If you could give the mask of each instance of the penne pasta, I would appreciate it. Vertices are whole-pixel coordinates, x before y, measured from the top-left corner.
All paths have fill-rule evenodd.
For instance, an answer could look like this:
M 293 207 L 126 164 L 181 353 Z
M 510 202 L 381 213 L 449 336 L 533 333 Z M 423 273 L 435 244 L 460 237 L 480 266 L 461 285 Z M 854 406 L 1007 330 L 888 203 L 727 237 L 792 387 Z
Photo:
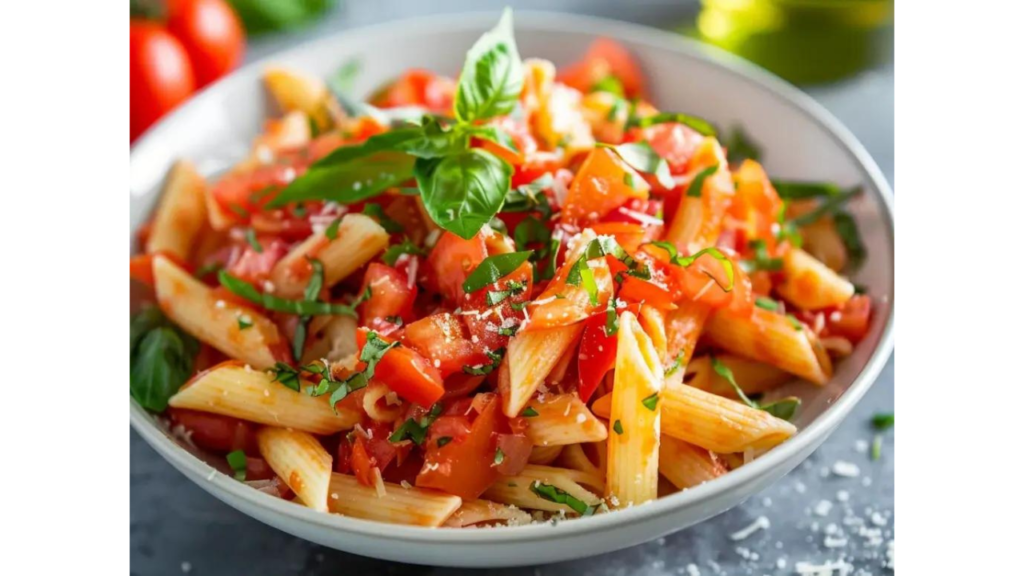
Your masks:
M 624 312 L 620 319 L 611 410 L 609 416 L 613 431 L 608 438 L 608 458 L 606 494 L 613 506 L 625 506 L 642 504 L 657 497 L 658 471 L 658 450 L 661 428 L 660 419 L 664 381 L 663 369 L 653 345 L 632 313 Z
M 747 449 L 762 450 L 776 446 L 796 433 L 795 426 L 764 411 L 749 407 L 742 403 L 683 385 L 667 389 L 663 392 L 659 403 L 662 407 L 661 432 L 666 436 L 674 437 L 718 453 L 742 452 Z M 612 399 L 610 394 L 593 401 L 592 409 L 599 417 L 612 412 Z
M 332 362 L 336 362 L 358 352 L 356 337 L 357 324 L 355 319 L 348 316 L 334 315 L 332 316 L 317 316 L 310 321 L 308 329 L 308 338 L 302 360 L 302 364 L 308 364 L 317 360 L 326 359 Z
M 684 300 L 677 303 L 677 308 L 665 313 L 666 355 L 665 365 L 673 366 L 677 361 L 679 367 L 675 370 L 680 372 L 688 365 L 700 336 L 703 330 L 705 322 L 710 312 L 710 308 L 704 304 Z
M 548 465 L 555 461 L 561 454 L 563 446 L 558 445 L 544 446 L 535 446 L 532 448 L 528 463 L 543 465 Z
M 855 294 L 855 288 L 852 283 L 840 276 L 830 268 L 801 249 L 793 248 L 786 253 L 783 259 L 783 268 L 784 280 L 776 289 L 781 296 L 789 302 L 805 310 L 816 310 L 824 308 L 841 306 Z
M 190 162 L 179 160 L 171 169 L 153 220 L 149 237 L 146 243 L 146 252 L 151 254 L 164 253 L 171 255 L 182 261 L 188 261 L 199 236 L 206 222 L 206 209 L 205 198 L 206 182 Z
M 579 471 L 530 464 L 519 475 L 502 477 L 482 494 L 486 499 L 523 508 L 553 512 L 578 513 L 567 504 L 556 502 L 537 493 L 536 488 L 543 488 L 543 485 L 552 486 L 589 506 L 596 506 L 601 502 L 597 495 L 583 487 L 580 481 L 600 482 Z
M 680 250 L 688 253 L 714 245 L 721 233 L 724 216 L 734 192 L 734 187 L 724 151 L 716 139 L 712 137 L 704 139 L 691 160 L 687 175 L 688 180 L 691 184 L 700 172 L 717 165 L 717 170 L 703 181 L 702 191 L 697 196 L 691 195 L 691 191 L 687 189 L 666 234 L 666 240 L 673 244 Z
M 652 306 L 641 306 L 638 312 L 637 318 L 641 327 L 651 340 L 652 344 L 657 352 L 660 362 L 664 365 L 671 363 L 674 359 L 669 356 L 665 312 Z
M 529 426 L 525 433 L 535 446 L 558 446 L 588 442 L 596 442 L 606 440 L 609 432 L 602 422 L 595 417 L 576 394 L 545 394 L 541 397 L 530 401 L 529 405 L 538 415 L 528 418 Z
M 342 219 L 337 230 L 337 236 L 332 240 L 326 237 L 324 232 L 316 233 L 294 248 L 283 258 L 275 264 L 270 276 L 274 289 L 274 294 L 286 298 L 298 298 L 302 296 L 312 270 L 307 259 L 316 258 L 323 266 L 325 287 L 329 288 L 367 263 L 387 247 L 389 235 L 374 219 L 362 214 L 347 214 Z
M 331 125 L 331 111 L 333 102 L 333 97 L 325 84 L 321 79 L 303 74 L 299 72 L 274 66 L 267 68 L 264 72 L 264 82 L 268 90 L 282 110 L 286 112 L 300 111 L 316 121 L 318 127 L 323 129 Z
M 582 444 L 574 444 L 563 447 L 558 459 L 558 464 L 562 467 L 567 468 L 588 474 L 598 478 L 604 478 L 606 475 L 606 466 L 595 464 L 593 460 L 588 456 Z M 590 445 L 606 449 L 606 442 L 599 442 Z
M 405 411 L 405 407 L 395 394 L 385 385 L 373 381 L 365 390 L 362 400 L 363 409 L 370 418 L 379 422 L 394 422 L 400 419 Z
M 794 319 L 770 311 L 755 307 L 751 315 L 747 317 L 720 312 L 711 315 L 706 323 L 705 332 L 712 343 L 732 353 L 775 366 L 819 385 L 825 384 L 832 375 L 831 361 L 814 332 L 808 329 Z
M 216 292 L 165 257 L 159 255 L 154 258 L 153 269 L 156 298 L 162 311 L 174 322 L 191 335 L 229 356 L 240 360 L 256 369 L 265 369 L 273 366 L 278 359 L 288 357 L 288 344 L 279 333 L 276 325 L 265 316 L 251 308 L 220 298 Z
M 718 354 L 714 357 L 721 363 L 730 369 L 738 386 L 748 395 L 764 393 L 792 379 L 790 374 L 772 365 L 729 354 Z M 686 367 L 685 382 L 690 386 L 728 398 L 738 399 L 738 395 L 730 383 L 713 369 L 710 356 L 701 356 L 692 360 Z
M 457 496 L 446 494 L 441 492 L 385 482 L 383 495 L 378 495 L 377 488 L 362 486 L 354 476 L 334 473 L 330 475 L 329 493 L 327 497 L 327 505 L 330 512 L 362 519 L 390 523 L 429 527 L 440 527 L 462 506 L 462 499 Z
M 508 366 L 509 381 L 507 394 L 502 394 L 504 414 L 509 417 L 517 417 L 542 383 L 581 334 L 584 326 L 581 322 L 573 325 L 546 329 L 520 332 L 510 340 L 504 364 Z
M 715 454 L 705 449 L 666 435 L 661 440 L 659 455 L 659 472 L 676 487 L 680 490 L 697 486 L 723 475 L 728 471 Z
M 316 438 L 307 432 L 268 426 L 257 431 L 256 437 L 261 455 L 275 472 L 302 501 L 308 507 L 325 513 L 328 509 L 328 493 L 331 480 L 332 458 Z
M 236 362 L 226 362 L 198 375 L 180 389 L 169 401 L 170 406 L 209 412 L 273 426 L 279 426 L 324 435 L 351 429 L 361 420 L 361 414 L 355 410 L 336 404 L 337 413 L 330 407 L 327 396 L 314 397 L 288 388 L 266 372 L 251 369 Z M 304 390 L 310 383 L 302 381 L 301 385 Z
M 485 500 L 464 501 L 460 508 L 453 513 L 444 524 L 445 527 L 456 528 L 463 528 L 468 526 L 491 525 L 498 524 L 512 526 L 532 523 L 532 515 L 514 506 L 501 504 Z

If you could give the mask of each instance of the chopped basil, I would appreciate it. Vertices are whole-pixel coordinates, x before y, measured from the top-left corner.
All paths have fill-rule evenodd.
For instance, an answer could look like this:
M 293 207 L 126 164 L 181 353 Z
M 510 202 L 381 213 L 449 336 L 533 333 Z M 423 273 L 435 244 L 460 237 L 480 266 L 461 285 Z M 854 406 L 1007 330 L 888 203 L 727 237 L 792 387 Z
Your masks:
M 779 303 L 771 298 L 765 297 L 757 297 L 755 301 L 755 305 L 760 308 L 770 311 L 777 311 L 779 308 Z
M 405 231 L 404 226 L 386 215 L 381 205 L 374 203 L 369 203 L 364 206 L 363 214 L 368 215 L 376 219 L 383 229 L 390 234 L 401 233 Z
M 440 448 L 446 445 L 452 441 L 452 437 L 448 436 L 444 436 L 446 437 L 441 437 L 437 439 L 437 447 Z
M 706 254 L 722 263 L 724 269 L 728 280 L 728 284 L 724 285 L 711 275 L 706 274 L 726 292 L 730 292 L 734 285 L 734 270 L 732 261 L 716 248 L 711 247 L 700 250 L 691 256 L 685 257 L 679 256 L 676 247 L 668 242 L 657 241 L 646 243 L 663 249 L 668 252 L 670 259 L 670 263 L 683 267 L 688 267 L 694 263 L 700 256 Z
M 167 319 L 156 306 L 143 309 L 130 319 L 130 395 L 144 408 L 159 413 L 166 409 L 169 400 L 192 375 L 195 358 L 199 351 L 199 342 Z
M 814 222 L 827 215 L 834 215 L 839 212 L 840 208 L 861 191 L 859 187 L 855 187 L 850 189 L 828 197 L 825 201 L 821 203 L 814 209 L 790 220 L 793 225 L 799 227 L 805 226 Z
M 789 421 L 794 416 L 797 409 L 801 404 L 801 399 L 794 397 L 787 397 L 771 403 L 760 405 L 760 408 L 778 418 Z
M 498 367 L 504 357 L 506 351 L 504 347 L 497 350 L 486 352 L 487 357 L 491 360 L 490 364 L 475 366 L 463 366 L 463 372 L 470 375 L 485 375 L 490 373 Z
M 616 146 L 602 144 L 598 146 L 609 148 L 616 152 L 629 166 L 641 172 L 653 175 L 664 188 L 671 189 L 675 187 L 675 182 L 670 172 L 668 164 L 647 142 L 621 144 Z
M 610 93 L 621 98 L 625 94 L 623 85 L 620 79 L 610 73 L 599 80 L 593 83 L 590 88 L 589 92 L 605 92 Z
M 621 261 L 631 270 L 637 270 L 641 265 L 634 259 L 611 237 L 599 237 L 592 241 L 584 248 L 583 252 L 570 269 L 566 277 L 567 284 L 575 286 L 582 286 L 587 291 L 591 305 L 598 305 L 597 287 L 593 272 L 589 267 L 588 261 L 592 259 L 610 255 Z
M 605 312 L 606 316 L 605 326 L 604 329 L 606 336 L 610 337 L 616 334 L 619 328 L 619 319 L 615 305 L 615 298 L 610 298 Z
M 558 253 L 561 247 L 561 239 L 552 236 L 548 244 L 547 251 L 548 261 L 542 269 L 538 265 L 536 277 L 539 280 L 547 280 L 553 278 L 556 273 Z
M 712 367 L 716 373 L 729 383 L 741 401 L 748 406 L 755 409 L 759 408 L 758 404 L 749 398 L 738 384 L 731 369 L 722 362 L 716 356 L 710 356 Z
M 344 315 L 357 317 L 353 306 L 317 301 L 306 301 L 290 300 L 259 292 L 252 284 L 233 276 L 222 269 L 218 275 L 221 285 L 234 294 L 259 305 L 268 310 L 304 316 L 329 315 Z
M 535 211 L 540 213 L 546 220 L 552 216 L 552 209 L 544 190 L 554 185 L 554 179 L 549 172 L 530 183 L 521 185 L 509 191 L 501 211 L 510 213 Z
M 567 505 L 573 510 L 582 516 L 587 516 L 592 515 L 594 511 L 594 507 L 589 505 L 559 488 L 549 484 L 545 484 L 535 480 L 530 486 L 531 491 L 543 499 L 556 503 Z
M 297 392 L 301 390 L 300 379 L 300 371 L 282 362 L 277 362 L 274 367 L 269 370 L 274 373 L 274 378 L 271 382 L 279 382 L 286 387 Z
M 511 296 L 515 296 L 521 294 L 525 291 L 526 285 L 521 282 L 515 280 L 506 282 L 504 290 L 490 291 L 486 294 L 486 301 L 489 306 L 495 306 Z
M 360 74 L 361 65 L 359 60 L 353 59 L 347 61 L 332 75 L 327 79 L 327 83 L 334 94 L 347 94 L 351 92 L 356 78 Z
M 396 326 L 401 327 L 404 323 L 404 319 L 400 316 L 387 316 L 383 319 L 388 322 Z
M 828 182 L 812 182 L 792 181 L 772 180 L 772 185 L 780 198 L 787 200 L 797 200 L 815 198 L 829 198 L 843 195 L 843 189 L 834 183 Z
M 705 180 L 717 172 L 720 166 L 717 163 L 702 170 L 696 174 L 688 186 L 686 192 L 686 197 L 701 197 Z
M 625 185 L 631 188 L 635 188 L 635 184 L 634 175 L 630 172 L 625 172 L 623 176 L 623 181 Z
M 802 331 L 803 327 L 802 323 L 794 316 L 791 314 L 787 314 L 786 317 L 787 319 L 796 331 Z
M 613 429 L 616 434 L 621 435 L 624 433 L 623 427 L 621 421 L 617 419 L 614 423 L 613 425 Z
M 670 376 L 682 368 L 682 362 L 685 355 L 685 352 L 680 352 L 674 360 L 672 365 L 668 367 L 665 371 L 665 376 Z
M 650 411 L 655 411 L 659 400 L 659 393 L 655 392 L 642 400 L 642 404 Z
M 324 233 L 326 237 L 330 240 L 334 240 L 338 237 L 338 232 L 342 217 L 338 217 L 325 229 Z
M 245 219 L 250 216 L 250 212 L 238 204 L 232 203 L 227 206 L 231 211 L 241 218 Z
M 388 265 L 393 267 L 401 255 L 406 254 L 421 256 L 427 256 L 427 251 L 413 243 L 410 239 L 406 238 L 401 243 L 392 245 L 387 248 L 382 256 L 382 261 Z
M 237 318 L 237 322 L 239 330 L 244 330 L 252 327 L 253 323 L 249 317 L 241 315 Z
M 497 447 L 495 453 L 493 460 L 494 465 L 499 465 L 503 463 L 505 456 L 503 452 L 500 447 Z
M 463 290 L 467 293 L 471 293 L 495 283 L 502 278 L 510 274 L 524 262 L 528 259 L 533 251 L 522 251 L 492 256 L 489 256 L 474 269 L 463 283 Z
M 867 251 L 861 239 L 858 228 L 855 221 L 851 215 L 845 211 L 838 211 L 833 216 L 833 221 L 836 232 L 842 241 L 847 252 L 849 265 L 851 269 L 855 270 L 860 267 L 867 256 Z
M 531 406 L 527 406 L 522 413 L 522 417 L 535 417 L 540 414 Z
M 520 326 L 518 325 L 511 325 L 513 326 L 499 328 L 497 332 L 500 336 L 506 336 L 510 337 L 514 336 L 517 332 Z
M 743 261 L 744 267 L 748 272 L 761 270 L 771 272 L 780 271 L 784 263 L 782 258 L 773 258 L 769 256 L 766 242 L 760 238 L 749 242 L 747 247 L 754 251 L 754 259 Z
M 531 256 L 532 260 L 538 260 L 546 256 L 547 246 L 551 238 L 551 233 L 547 226 L 538 219 L 532 216 L 528 216 L 521 221 L 516 227 L 513 237 L 517 248 L 524 251 L 529 249 L 529 245 L 539 243 L 545 245 L 544 249 Z
M 692 129 L 705 136 L 716 136 L 716 131 L 714 127 L 710 122 L 698 117 L 681 113 L 663 112 L 657 114 L 636 120 L 636 123 L 639 127 L 644 128 L 654 125 L 664 123 L 677 123 L 682 124 Z
M 875 429 L 879 431 L 884 431 L 894 426 L 894 414 L 890 413 L 877 413 L 872 418 L 872 424 Z
M 737 126 L 732 129 L 728 138 L 725 144 L 727 150 L 729 163 L 738 165 L 742 160 L 747 159 L 758 161 L 761 156 L 760 146 L 751 140 L 744 130 L 741 127 Z
M 727 381 L 732 387 L 741 401 L 751 408 L 762 410 L 780 418 L 787 420 L 791 419 L 801 402 L 798 398 L 790 397 L 779 400 L 769 404 L 762 405 L 748 397 L 736 381 L 731 369 L 714 356 L 710 356 L 713 369 L 716 373 Z
M 418 421 L 412 418 L 407 419 L 389 438 L 389 442 L 396 443 L 409 439 L 417 445 L 422 445 L 426 437 L 427 431 L 430 425 L 441 415 L 443 408 L 442 403 L 435 403 L 427 414 Z
M 243 450 L 236 450 L 227 454 L 226 459 L 228 464 L 234 472 L 235 479 L 241 481 L 246 481 L 247 456 Z
M 330 404 L 332 408 L 349 394 L 354 391 L 366 387 L 374 375 L 376 366 L 388 351 L 400 345 L 397 340 L 389 343 L 380 338 L 376 332 L 370 331 L 367 335 L 367 339 L 358 359 L 367 365 L 363 371 L 354 373 L 336 386 L 332 385 L 333 390 L 329 399 Z
M 511 309 L 518 312 L 524 310 L 528 306 L 529 302 L 515 302 L 510 304 Z
M 263 253 L 263 248 L 257 239 L 255 229 L 251 228 L 248 228 L 245 233 L 245 237 L 246 241 L 252 248 L 256 253 Z

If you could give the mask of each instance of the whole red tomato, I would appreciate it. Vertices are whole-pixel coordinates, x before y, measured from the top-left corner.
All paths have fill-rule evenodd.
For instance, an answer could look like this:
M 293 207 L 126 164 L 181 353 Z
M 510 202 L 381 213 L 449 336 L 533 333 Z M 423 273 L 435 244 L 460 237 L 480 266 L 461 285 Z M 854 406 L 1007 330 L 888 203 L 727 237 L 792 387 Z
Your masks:
M 243 29 L 233 10 L 222 0 L 168 0 L 166 26 L 168 31 L 181 41 L 191 61 L 194 71 L 197 89 L 201 88 L 217 79 L 235 67 L 243 56 L 245 45 Z
M 195 80 L 192 65 L 181 42 L 156 22 L 132 20 L 130 26 L 130 131 L 132 141 L 165 113 L 184 101 L 195 91 Z

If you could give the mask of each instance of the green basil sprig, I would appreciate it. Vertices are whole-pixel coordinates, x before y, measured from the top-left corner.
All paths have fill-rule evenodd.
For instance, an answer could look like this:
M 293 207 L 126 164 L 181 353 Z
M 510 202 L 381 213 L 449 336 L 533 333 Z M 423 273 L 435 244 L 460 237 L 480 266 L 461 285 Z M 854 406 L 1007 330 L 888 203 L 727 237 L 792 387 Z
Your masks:
M 305 316 L 330 315 L 345 315 L 357 318 L 354 305 L 345 305 L 320 301 L 298 300 L 290 300 L 259 292 L 252 284 L 231 275 L 226 270 L 221 270 L 218 274 L 218 278 L 222 286 L 237 295 L 259 305 L 267 310 Z
M 767 404 L 761 404 L 749 398 L 738 384 L 730 368 L 723 363 L 716 356 L 711 356 L 711 363 L 714 371 L 729 383 L 743 403 L 752 408 L 765 411 L 777 417 L 785 420 L 789 420 L 794 416 L 797 409 L 801 403 L 800 399 L 795 397 L 789 397 Z
M 388 439 L 390 443 L 397 443 L 408 439 L 412 441 L 417 445 L 422 445 L 425 440 L 429 426 L 440 416 L 443 410 L 443 405 L 439 402 L 434 404 L 430 411 L 419 420 L 412 418 L 407 419 Z
M 702 249 L 690 256 L 684 257 L 680 256 L 675 246 L 669 242 L 659 241 L 645 243 L 667 250 L 670 258 L 670 263 L 686 268 L 693 264 L 700 257 L 706 254 L 719 261 L 722 265 L 725 271 L 728 283 L 724 284 L 710 274 L 705 273 L 710 278 L 726 292 L 730 292 L 734 286 L 734 280 L 735 272 L 732 261 L 719 250 L 714 247 L 710 247 Z
M 502 278 L 510 274 L 531 256 L 532 251 L 522 251 L 490 256 L 483 260 L 469 275 L 463 283 L 463 290 L 467 293 L 472 293 L 495 283 Z
M 160 413 L 166 409 L 169 400 L 192 375 L 195 358 L 199 350 L 198 341 L 175 325 L 156 307 L 148 307 L 132 317 L 130 325 L 130 394 L 145 409 Z
M 616 146 L 598 144 L 599 147 L 604 147 L 614 150 L 628 165 L 641 172 L 654 175 L 660 184 L 667 189 L 675 188 L 675 182 L 670 172 L 667 162 L 646 142 L 620 144 Z
M 673 122 L 682 124 L 692 129 L 705 136 L 715 137 L 717 132 L 714 126 L 706 120 L 695 116 L 682 113 L 664 112 L 638 119 L 634 122 L 639 127 L 643 128 L 658 124 Z
M 468 52 L 455 96 L 455 111 L 457 119 L 466 122 L 490 118 L 510 113 L 515 106 L 522 90 L 523 80 L 522 64 L 513 35 L 512 10 L 506 7 L 496 27 L 483 35 Z
M 470 239 L 499 212 L 509 189 L 513 170 L 511 166 L 490 152 L 480 149 L 468 149 L 456 154 L 437 160 L 419 158 L 416 162 L 414 172 L 427 213 L 439 226 L 465 239 Z
M 719 166 L 717 163 L 704 169 L 695 175 L 687 188 L 686 195 L 689 197 L 701 197 L 705 180 L 714 174 L 718 171 Z
M 543 499 L 553 502 L 566 505 L 582 516 L 589 516 L 594 513 L 595 507 L 589 505 L 561 489 L 553 485 L 542 483 L 538 481 L 534 481 L 530 486 L 531 491 Z

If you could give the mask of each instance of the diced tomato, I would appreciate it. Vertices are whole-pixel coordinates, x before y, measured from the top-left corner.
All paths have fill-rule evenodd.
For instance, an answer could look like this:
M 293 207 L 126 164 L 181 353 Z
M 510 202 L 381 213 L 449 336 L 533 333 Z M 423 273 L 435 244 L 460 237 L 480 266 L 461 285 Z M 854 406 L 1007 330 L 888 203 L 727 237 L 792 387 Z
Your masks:
M 352 444 L 345 435 L 342 435 L 339 441 L 334 462 L 334 471 L 340 474 L 350 474 L 352 471 L 352 465 L 351 461 L 352 453 Z
M 225 453 L 237 450 L 242 450 L 249 454 L 255 455 L 259 454 L 255 436 L 255 426 L 250 423 L 234 418 L 217 414 L 192 410 L 170 407 L 167 412 L 173 423 L 181 426 L 190 433 L 189 437 L 196 446 L 207 450 Z
M 532 443 L 523 433 L 504 433 L 497 436 L 497 448 L 501 450 L 501 462 L 497 464 L 496 468 L 499 474 L 508 476 L 519 474 L 528 463 L 532 448 Z
M 617 349 L 617 339 L 615 335 L 609 336 L 606 332 L 606 315 L 598 314 L 587 320 L 581 340 L 578 361 L 579 383 L 578 393 L 581 401 L 588 402 L 607 372 L 614 368 Z
M 360 484 L 367 486 L 374 486 L 374 478 L 373 469 L 377 467 L 375 462 L 370 456 L 366 446 L 366 440 L 363 436 L 359 435 L 355 439 L 352 445 L 350 461 L 353 473 Z
M 470 500 L 477 498 L 500 477 L 495 458 L 499 434 L 510 433 L 507 421 L 501 412 L 499 397 L 493 394 L 479 394 L 476 398 L 483 404 L 468 433 L 459 439 L 455 437 L 441 448 L 437 446 L 436 438 L 427 445 L 424 467 L 416 478 L 416 486 L 437 489 Z M 519 458 L 517 446 L 514 456 Z M 432 430 L 441 419 L 431 426 Z
M 734 174 L 736 192 L 729 209 L 729 214 L 743 233 L 746 240 L 761 239 L 767 243 L 770 249 L 775 245 L 775 236 L 772 231 L 783 208 L 783 204 L 764 170 L 758 163 L 751 160 L 745 160 Z
M 645 226 L 639 224 L 623 222 L 601 222 L 592 225 L 591 228 L 597 235 L 609 235 L 614 237 L 617 243 L 630 253 L 635 252 L 645 240 L 646 230 Z
M 725 265 L 709 254 L 703 254 L 688 267 L 672 266 L 671 270 L 683 293 L 689 299 L 706 304 L 714 308 L 727 308 L 731 312 L 738 315 L 749 315 L 753 307 L 752 287 L 750 279 L 734 259 L 730 258 L 733 275 L 732 289 L 726 293 L 723 287 L 730 285 Z
M 585 93 L 589 92 L 596 83 L 611 75 L 619 79 L 627 98 L 643 97 L 645 93 L 645 83 L 644 76 L 628 51 L 616 41 L 606 38 L 599 38 L 593 42 L 580 62 L 560 69 L 558 76 L 559 81 Z
M 443 399 L 461 398 L 466 396 L 479 388 L 485 379 L 485 375 L 473 375 L 460 372 L 456 372 L 445 378 L 444 386 L 446 391 Z
M 533 270 L 530 262 L 525 262 L 514 271 L 497 282 L 495 287 L 488 287 L 469 294 L 464 309 L 467 313 L 462 316 L 472 338 L 485 350 L 494 350 L 507 346 L 510 330 L 522 323 L 525 318 L 525 304 L 530 301 L 533 289 Z M 494 306 L 487 304 L 488 293 L 495 291 L 510 291 L 510 295 Z M 517 311 L 513 306 L 521 308 Z
M 406 325 L 402 342 L 419 353 L 439 370 L 442 378 L 462 372 L 464 366 L 473 366 L 490 363 L 481 345 L 475 344 L 470 340 L 469 332 L 457 316 L 446 312 L 439 312 Z
M 246 461 L 246 481 L 267 480 L 274 478 L 276 474 L 265 460 L 257 457 L 247 456 Z
M 468 416 L 465 415 L 466 408 L 459 412 L 454 415 L 445 415 L 441 416 L 428 428 L 427 447 L 436 447 L 437 440 L 443 438 L 449 438 L 460 441 L 470 433 L 472 424 Z
M 541 294 L 534 300 L 534 304 L 529 308 L 531 320 L 526 330 L 534 330 L 569 325 L 583 320 L 600 311 L 604 311 L 614 290 L 613 277 L 605 258 L 589 260 L 588 266 L 593 273 L 597 290 L 597 302 L 591 301 L 589 293 L 583 285 L 577 286 L 567 284 L 568 274 L 573 263 L 566 262 Z
M 384 327 L 391 331 L 394 327 L 394 317 L 401 318 L 402 322 L 411 322 L 414 318 L 413 307 L 418 291 L 416 284 L 408 277 L 405 271 L 390 267 L 382 263 L 375 262 L 368 265 L 359 295 L 364 295 L 369 288 L 371 297 L 360 305 L 360 318 L 361 324 L 379 331 L 383 322 L 388 324 Z
M 595 148 L 589 153 L 572 182 L 562 212 L 562 221 L 583 226 L 600 220 L 612 211 L 635 198 L 646 200 L 650 189 L 648 183 L 635 171 L 624 162 L 618 154 L 606 148 Z
M 240 252 L 235 252 L 236 259 L 228 263 L 227 271 L 234 276 L 251 283 L 257 283 L 267 279 L 275 265 L 288 253 L 288 244 L 276 238 L 256 237 L 262 250 L 258 251 L 253 247 L 248 245 Z
M 453 108 L 453 102 L 455 90 L 455 83 L 449 78 L 421 69 L 412 69 L 407 71 L 383 90 L 371 97 L 371 103 L 379 107 L 385 108 L 411 106 L 422 106 L 436 113 L 450 114 Z
M 430 407 L 444 395 L 443 380 L 437 368 L 421 355 L 409 347 L 397 346 L 386 352 L 376 366 L 374 379 L 383 383 L 404 399 L 424 407 Z M 356 334 L 358 347 L 361 351 L 366 344 L 368 330 L 360 327 Z M 377 336 L 387 342 L 386 338 Z
M 131 257 L 130 262 L 130 278 L 151 287 L 155 286 L 155 281 L 152 268 L 153 254 L 140 254 Z
M 634 128 L 627 135 L 626 140 L 632 142 L 639 142 L 646 141 L 668 164 L 671 173 L 675 175 L 684 174 L 687 170 L 690 160 L 705 137 L 693 130 L 679 123 L 662 123 L 643 128 Z
M 854 295 L 840 308 L 825 313 L 827 335 L 841 336 L 849 339 L 852 343 L 856 343 L 863 339 L 870 327 L 870 320 L 872 305 L 871 299 L 866 295 Z
M 285 187 L 298 175 L 305 171 L 305 166 L 282 163 L 261 165 L 252 170 L 231 172 L 222 177 L 212 188 L 212 196 L 228 215 L 238 222 L 247 222 L 249 214 L 261 210 L 274 196 L 276 191 Z
M 367 432 L 367 436 L 365 446 L 368 454 L 380 470 L 384 471 L 397 455 L 398 451 L 397 447 L 389 441 L 389 439 L 393 431 L 391 423 L 378 422 L 368 418 L 363 422 L 363 427 Z
M 468 241 L 450 232 L 445 232 L 438 241 L 427 258 L 426 275 L 427 285 L 443 295 L 456 306 L 462 306 L 465 294 L 462 285 L 471 271 L 477 267 L 487 256 L 484 234 L 478 234 Z

